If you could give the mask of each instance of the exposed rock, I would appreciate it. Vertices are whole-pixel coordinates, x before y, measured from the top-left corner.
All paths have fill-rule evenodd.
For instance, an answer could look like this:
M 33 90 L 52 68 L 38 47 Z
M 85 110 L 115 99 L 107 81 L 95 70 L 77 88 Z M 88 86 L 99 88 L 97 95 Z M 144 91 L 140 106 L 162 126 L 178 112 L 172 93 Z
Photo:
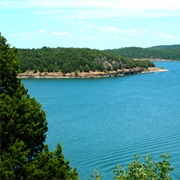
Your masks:
M 130 75 L 142 73 L 157 72 L 167 71 L 166 69 L 158 68 L 149 68 L 145 70 L 142 68 L 134 68 L 132 69 L 119 69 L 116 71 L 112 71 L 102 72 L 98 71 L 92 72 L 94 71 L 84 72 L 78 72 L 78 77 L 77 75 L 76 77 L 74 72 L 68 73 L 64 75 L 63 76 L 62 72 L 39 72 L 33 73 L 33 71 L 29 71 L 22 73 L 21 72 L 18 76 L 18 78 L 98 78 L 113 77 L 117 77 L 126 75 Z

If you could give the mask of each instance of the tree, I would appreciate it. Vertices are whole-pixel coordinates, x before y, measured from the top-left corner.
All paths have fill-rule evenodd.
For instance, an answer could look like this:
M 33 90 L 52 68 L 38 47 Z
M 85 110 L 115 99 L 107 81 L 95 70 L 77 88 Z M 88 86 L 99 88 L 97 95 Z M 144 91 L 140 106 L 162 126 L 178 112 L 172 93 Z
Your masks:
M 150 155 L 145 156 L 144 159 L 144 163 L 140 162 L 139 160 L 139 156 L 137 155 L 135 155 L 135 161 L 130 163 L 128 166 L 128 170 L 127 171 L 122 168 L 122 167 L 118 165 L 117 167 L 118 168 L 112 171 L 116 174 L 114 178 L 116 180 L 126 180 L 130 179 L 147 180 L 151 179 L 158 180 L 169 180 L 171 179 L 170 175 L 170 171 L 173 171 L 173 167 L 168 161 L 171 157 L 166 153 L 165 153 L 159 157 L 163 158 L 163 159 L 162 163 L 161 161 L 157 163 L 153 162 L 153 157 Z
M 74 72 L 74 75 L 77 77 L 79 74 L 77 70 Z
M 171 179 L 170 174 L 171 171 L 173 171 L 173 167 L 168 161 L 171 157 L 166 153 L 165 153 L 159 157 L 163 158 L 163 160 L 156 163 L 153 161 L 153 157 L 150 155 L 145 156 L 144 159 L 144 163 L 142 163 L 139 159 L 139 155 L 135 155 L 135 160 L 129 164 L 127 170 L 123 169 L 120 165 L 117 165 L 116 169 L 112 171 L 115 173 L 114 180 L 169 180 Z M 91 176 L 91 178 L 95 180 L 99 180 L 103 178 L 98 172 L 96 169 Z
M 20 69 L 22 73 L 29 70 L 38 70 L 43 73 L 45 67 L 46 72 L 62 71 L 63 74 L 74 72 L 77 70 L 86 72 L 93 71 L 108 71 L 120 69 L 123 67 L 129 68 L 140 67 L 146 67 L 147 65 L 146 61 L 135 61 L 131 59 L 120 56 L 118 52 L 114 52 L 114 50 L 109 50 L 110 52 L 106 51 L 102 51 L 93 49 L 83 48 L 47 48 L 44 47 L 40 49 L 18 49 L 18 56 L 20 60 Z M 137 47 L 133 52 L 139 51 Z M 135 53 L 138 54 L 140 53 Z
M 5 179 L 26 179 L 37 172 L 41 172 L 45 176 L 41 176 L 45 178 L 48 171 L 54 172 L 48 175 L 48 179 L 55 178 L 66 178 L 73 176 L 74 180 L 78 178 L 76 170 L 71 170 L 71 168 L 65 160 L 60 150 L 60 144 L 58 144 L 57 150 L 53 152 L 50 152 L 47 145 L 44 146 L 44 142 L 46 137 L 46 133 L 48 129 L 47 124 L 45 112 L 41 109 L 41 105 L 35 99 L 30 97 L 27 91 L 21 83 L 21 81 L 17 77 L 19 70 L 19 61 L 17 58 L 17 52 L 15 48 L 10 48 L 10 44 L 7 44 L 6 40 L 0 33 L 0 68 L 1 72 L 0 87 L 0 120 L 1 118 L 0 125 L 1 138 L 0 147 L 1 150 L 0 155 L 0 178 Z M 46 168 L 40 168 L 39 161 L 44 159 L 47 155 L 48 159 L 45 163 Z M 55 161 L 56 166 L 51 167 L 50 164 Z M 36 179 L 39 178 L 35 176 L 32 178 Z
M 56 149 L 54 152 L 52 152 L 48 150 L 48 146 L 46 144 L 42 152 L 38 154 L 34 161 L 31 162 L 29 166 L 28 164 L 26 168 L 28 175 L 26 179 L 50 179 L 59 179 L 76 180 L 77 178 L 77 174 L 76 169 L 72 169 L 69 165 L 69 161 L 65 161 L 64 159 L 64 155 L 62 153 L 62 148 L 60 144 L 59 142 Z
M 18 74 L 19 70 L 19 66 L 17 57 L 16 56 L 17 50 L 14 48 L 10 48 L 8 44 L 7 45 L 6 40 L 5 38 L 0 35 L 0 60 L 1 61 L 0 66 L 1 73 L 0 86 L 0 92 L 3 93 L 10 95 L 12 95 L 15 91 L 20 85 L 20 80 L 16 78 Z

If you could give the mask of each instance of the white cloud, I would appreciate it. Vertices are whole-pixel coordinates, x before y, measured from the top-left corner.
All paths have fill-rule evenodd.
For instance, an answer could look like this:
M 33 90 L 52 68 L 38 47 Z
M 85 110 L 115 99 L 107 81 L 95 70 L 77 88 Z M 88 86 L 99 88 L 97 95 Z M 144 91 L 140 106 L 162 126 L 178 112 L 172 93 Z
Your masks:
M 79 31 L 79 32 L 83 32 L 87 30 L 90 30 L 98 28 L 94 25 L 89 23 L 86 23 L 82 21 L 83 22 L 77 24 L 85 24 Z
M 14 1 L 10 0 L 1 0 L 1 7 L 6 8 L 49 8 L 93 8 L 120 9 L 156 9 L 161 10 L 159 9 L 166 10 L 180 10 L 180 1 L 178 0 L 168 0 L 164 1 L 160 0 L 113 0 L 22 0 L 18 0 Z
M 102 30 L 102 32 L 113 32 L 118 33 L 120 30 L 112 26 L 106 26 L 108 27 L 103 27 Z
M 116 35 L 113 35 L 112 38 L 114 39 L 118 39 L 120 37 Z
M 96 30 L 94 31 L 98 32 L 96 31 L 100 32 L 111 33 L 117 33 L 121 31 L 119 29 L 112 26 L 98 26 L 88 23 L 87 23 L 83 21 L 79 21 L 78 24 L 83 24 L 84 26 L 78 31 L 81 32 L 92 30 Z
M 122 30 L 122 33 L 128 34 L 128 36 L 142 36 L 143 35 L 148 31 L 144 30 L 131 29 L 129 30 Z
M 168 39 L 172 39 L 176 37 L 173 36 L 168 34 L 162 33 L 156 33 L 155 35 L 159 37 L 165 38 Z
M 180 10 L 178 11 L 158 10 L 151 10 L 135 9 L 137 8 L 131 9 L 93 9 L 89 8 L 91 9 L 81 9 L 75 10 L 77 9 L 71 9 L 49 10 L 38 10 L 34 11 L 34 14 L 41 15 L 45 15 L 50 16 L 55 19 L 82 19 L 88 19 L 113 18 L 132 17 L 134 18 L 137 17 L 145 18 L 150 17 L 180 17 Z
M 0 3 L 1 8 L 29 8 L 36 9 L 36 13 L 43 14 L 53 15 L 55 14 L 59 15 L 59 18 L 78 18 L 82 19 L 95 18 L 121 17 L 160 17 L 175 16 L 180 17 L 180 0 L 164 0 L 166 1 L 159 0 L 25 0 L 21 1 L 15 0 L 17 1 L 7 0 L 1 0 Z
M 40 29 L 39 31 L 40 33 L 44 33 L 46 31 L 44 29 Z
M 67 32 L 52 32 L 51 35 L 54 36 L 69 36 L 71 34 Z

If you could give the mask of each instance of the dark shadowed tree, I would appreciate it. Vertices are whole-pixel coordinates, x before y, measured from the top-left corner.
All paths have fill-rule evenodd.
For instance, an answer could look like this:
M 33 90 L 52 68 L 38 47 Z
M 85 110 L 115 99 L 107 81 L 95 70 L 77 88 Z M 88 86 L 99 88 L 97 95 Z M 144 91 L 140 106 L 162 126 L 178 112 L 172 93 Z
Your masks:
M 47 144 L 44 148 L 44 142 L 46 137 L 46 133 L 48 129 L 47 124 L 45 112 L 41 109 L 41 105 L 35 99 L 30 97 L 27 91 L 21 83 L 21 81 L 17 77 L 19 70 L 19 62 L 17 58 L 17 52 L 15 48 L 10 48 L 10 46 L 2 35 L 0 35 L 0 69 L 1 73 L 0 84 L 0 131 L 1 135 L 0 150 L 0 178 L 3 179 L 71 179 L 72 176 L 74 180 L 78 178 L 76 170 L 72 170 L 70 166 L 68 161 L 65 161 L 62 152 L 60 144 L 58 144 L 56 151 L 52 152 L 48 150 Z

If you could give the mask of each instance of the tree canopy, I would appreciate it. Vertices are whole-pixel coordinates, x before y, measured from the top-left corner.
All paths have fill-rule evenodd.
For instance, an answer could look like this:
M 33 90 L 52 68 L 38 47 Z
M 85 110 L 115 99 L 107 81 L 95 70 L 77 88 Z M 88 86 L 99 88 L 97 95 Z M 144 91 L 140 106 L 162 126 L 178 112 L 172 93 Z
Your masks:
M 123 168 L 119 165 L 117 165 L 116 169 L 113 170 L 114 176 L 114 180 L 170 180 L 170 178 L 171 180 L 170 173 L 174 169 L 172 165 L 169 163 L 169 159 L 172 158 L 166 153 L 165 153 L 160 156 L 163 160 L 158 162 L 154 162 L 153 159 L 153 157 L 149 154 L 144 157 L 144 162 L 140 161 L 140 157 L 139 155 L 135 155 L 135 159 L 133 162 L 129 163 L 128 167 L 125 169 Z M 90 177 L 94 180 L 99 180 L 103 179 L 103 178 L 97 170 L 94 170 L 93 174 Z
M 180 45 L 173 45 L 169 46 L 156 46 L 149 48 L 132 47 L 128 47 L 116 49 L 109 49 L 104 51 L 109 52 L 119 55 L 129 58 L 133 58 L 144 59 L 144 58 L 151 59 L 159 59 L 176 60 L 180 60 Z
M 48 150 L 48 145 L 44 145 L 47 130 L 48 130 L 45 112 L 41 109 L 41 105 L 35 99 L 30 97 L 27 90 L 26 90 L 21 82 L 17 77 L 19 70 L 19 61 L 17 57 L 17 52 L 15 48 L 10 48 L 10 46 L 2 35 L 0 35 L 0 68 L 1 72 L 0 87 L 0 129 L 1 135 L 0 150 L 1 148 L 0 157 L 0 178 L 3 179 L 77 179 L 78 177 L 76 170 L 71 168 L 68 161 L 65 161 L 64 157 L 62 153 L 62 149 L 60 144 L 57 145 L 57 149 L 53 152 Z
M 108 71 L 120 69 L 125 68 L 129 69 L 130 68 L 141 67 L 145 68 L 150 67 L 154 67 L 153 63 L 149 61 L 135 61 L 131 59 L 122 57 L 122 56 L 115 54 L 94 49 L 82 48 L 52 48 L 44 47 L 40 49 L 18 49 L 18 56 L 20 60 L 20 69 L 22 73 L 28 70 L 44 72 L 53 72 L 60 71 L 66 73 L 78 71 L 82 72 L 82 71 L 86 72 L 93 71 Z

